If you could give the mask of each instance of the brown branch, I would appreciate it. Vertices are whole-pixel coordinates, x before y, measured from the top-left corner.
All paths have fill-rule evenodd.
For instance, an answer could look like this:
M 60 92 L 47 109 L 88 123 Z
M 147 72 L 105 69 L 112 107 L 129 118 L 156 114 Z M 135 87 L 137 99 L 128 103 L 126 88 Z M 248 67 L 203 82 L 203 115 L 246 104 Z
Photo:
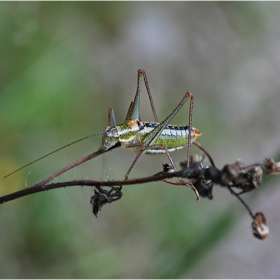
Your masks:
M 33 186 L 11 194 L 0 197 L 0 204 L 28 195 L 40 192 L 45 191 L 74 186 L 95 186 L 94 193 L 90 200 L 94 215 L 97 217 L 99 210 L 106 204 L 119 200 L 122 196 L 121 188 L 125 185 L 141 184 L 151 182 L 162 181 L 175 184 L 167 178 L 175 178 L 179 180 L 179 185 L 191 186 L 195 192 L 197 197 L 202 196 L 212 199 L 212 188 L 215 183 L 227 188 L 243 205 L 249 213 L 253 221 L 251 225 L 255 237 L 262 240 L 268 236 L 269 230 L 264 213 L 258 212 L 254 215 L 250 208 L 240 196 L 242 194 L 253 190 L 259 187 L 262 183 L 262 175 L 264 171 L 267 174 L 280 174 L 280 164 L 272 159 L 267 159 L 263 162 L 245 166 L 241 161 L 237 161 L 232 164 L 227 164 L 220 170 L 213 166 L 203 166 L 202 162 L 193 160 L 191 166 L 177 172 L 171 172 L 168 168 L 154 175 L 148 177 L 114 181 L 86 180 L 77 180 L 65 182 L 48 184 L 51 180 L 78 165 L 120 146 L 119 143 L 108 150 L 100 150 L 80 159 L 65 167 L 48 178 Z M 201 145 L 197 145 L 208 157 L 210 162 L 214 164 L 214 162 L 210 155 Z M 237 194 L 232 188 L 237 188 L 242 191 Z M 184 180 L 180 178 L 185 178 L 190 181 L 183 184 Z M 102 189 L 102 186 L 111 188 L 110 190 Z
M 93 153 L 78 160 L 72 163 L 58 171 L 53 174 L 47 178 L 33 186 L 33 187 L 37 187 L 43 186 L 67 171 L 83 163 L 100 155 L 107 152 L 112 150 L 118 147 L 120 147 L 120 143 L 117 143 L 116 145 L 107 150 L 99 150 Z
M 253 221 L 251 225 L 255 237 L 262 240 L 268 236 L 269 231 L 264 213 L 259 212 L 254 215 L 250 208 L 240 196 L 242 194 L 253 190 L 261 186 L 263 171 L 267 174 L 280 174 L 280 163 L 276 162 L 272 159 L 267 159 L 262 163 L 257 163 L 245 166 L 239 159 L 232 164 L 227 164 L 220 170 L 214 166 L 214 160 L 201 144 L 196 144 L 207 156 L 213 166 L 203 166 L 202 161 L 195 156 L 192 159 L 191 166 L 176 172 L 171 172 L 169 168 L 164 167 L 163 171 L 148 177 L 111 181 L 89 180 L 77 180 L 65 182 L 47 184 L 52 180 L 67 171 L 110 150 L 112 150 L 120 146 L 119 143 L 107 150 L 99 150 L 89 155 L 78 160 L 56 172 L 48 178 L 29 188 L 0 197 L 0 204 L 32 194 L 45 191 L 74 186 L 88 186 L 95 187 L 94 194 L 90 200 L 93 208 L 93 212 L 96 217 L 101 208 L 106 204 L 119 200 L 122 196 L 121 188 L 125 185 L 130 185 L 141 184 L 151 182 L 161 181 L 178 185 L 191 186 L 196 193 L 197 199 L 200 196 L 212 199 L 212 188 L 214 184 L 220 185 L 227 188 L 243 205 L 249 213 Z M 176 178 L 178 183 L 172 180 L 168 180 L 168 178 Z M 242 191 L 237 193 L 232 189 L 235 188 Z M 102 189 L 102 187 L 107 187 L 111 188 L 110 190 Z M 181 178 L 187 179 L 186 184 Z M 185 167 L 184 162 L 180 166 Z
M 217 168 L 213 167 L 206 169 L 201 169 L 199 164 L 195 164 L 190 167 L 180 171 L 172 173 L 166 173 L 158 175 L 154 175 L 147 177 L 130 179 L 126 180 L 109 181 L 91 180 L 77 180 L 65 182 L 58 183 L 54 183 L 47 185 L 41 183 L 47 180 L 45 180 L 29 188 L 24 189 L 17 192 L 0 197 L 0 204 L 22 197 L 28 195 L 44 191 L 53 190 L 53 189 L 69 187 L 74 186 L 97 186 L 95 187 L 104 186 L 113 187 L 113 186 L 142 184 L 150 182 L 161 181 L 167 178 L 173 178 L 178 177 L 190 179 L 201 178 L 210 179 L 216 182 L 220 181 L 219 180 L 219 172 L 220 172 Z M 86 157 L 79 160 L 84 162 L 86 158 L 90 157 L 94 155 L 96 156 L 102 153 L 98 151 L 99 153 L 96 152 Z M 55 173 L 59 173 L 61 174 L 67 170 L 69 170 L 72 165 L 70 165 Z M 53 179 L 53 175 L 47 179 L 51 178 Z
M 252 218 L 254 218 L 254 215 L 251 210 L 248 206 L 240 196 L 240 195 L 237 194 L 232 188 L 228 187 L 228 188 L 231 193 L 232 194 L 240 201 L 247 210 Z
M 116 145 L 107 150 L 99 150 L 80 159 L 68 165 L 40 182 L 29 188 L 26 188 L 17 192 L 0 197 L 0 204 L 19 198 L 27 195 L 47 190 L 49 190 L 49 186 L 46 186 L 47 182 L 48 183 L 62 174 L 71 169 L 85 162 L 98 156 L 114 149 L 118 147 L 120 147 L 120 143 L 117 143 Z
M 215 164 L 213 159 L 207 150 L 199 143 L 195 141 L 192 143 L 197 146 L 197 147 L 203 151 L 208 158 L 211 164 L 211 165 L 215 167 Z
M 93 181 L 78 181 L 58 183 L 50 185 L 46 185 L 54 179 L 55 179 L 62 174 L 75 167 L 81 164 L 102 154 L 112 150 L 120 146 L 122 144 L 118 143 L 116 145 L 107 150 L 99 150 L 76 161 L 68 165 L 40 182 L 29 188 L 24 189 L 17 192 L 0 197 L 0 204 L 22 197 L 30 194 L 39 192 L 58 188 L 78 185 L 99 186 L 115 186 L 133 184 L 139 184 L 154 181 L 161 180 L 169 178 L 176 177 L 176 173 L 172 173 L 173 176 L 168 173 L 164 173 L 164 175 L 160 176 L 153 176 L 139 179 L 135 179 L 123 181 L 111 181 L 105 182 L 97 181 L 91 180 Z M 214 167 L 214 162 L 209 154 L 201 144 L 195 143 L 208 157 Z M 90 184 L 87 182 L 91 182 Z

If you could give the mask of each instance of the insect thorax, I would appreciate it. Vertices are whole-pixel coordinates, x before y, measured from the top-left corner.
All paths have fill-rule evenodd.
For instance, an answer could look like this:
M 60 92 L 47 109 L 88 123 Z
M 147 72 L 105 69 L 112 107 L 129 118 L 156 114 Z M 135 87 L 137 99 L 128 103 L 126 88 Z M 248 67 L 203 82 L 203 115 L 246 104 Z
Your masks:
M 102 139 L 102 144 L 100 149 L 106 150 L 113 146 L 118 142 L 132 142 L 135 137 L 140 129 L 142 129 L 143 125 L 139 120 L 128 120 L 123 124 L 115 126 L 110 127 L 110 126 L 107 127 Z

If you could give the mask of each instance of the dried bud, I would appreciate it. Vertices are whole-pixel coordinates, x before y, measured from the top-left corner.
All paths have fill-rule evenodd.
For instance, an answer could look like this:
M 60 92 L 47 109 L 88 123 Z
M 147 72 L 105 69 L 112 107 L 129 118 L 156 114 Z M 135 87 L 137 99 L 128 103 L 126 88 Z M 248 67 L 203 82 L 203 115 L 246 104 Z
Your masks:
M 252 225 L 253 235 L 257 238 L 262 240 L 266 238 L 268 236 L 269 232 L 269 230 L 266 219 L 263 213 L 259 212 L 260 213 L 256 213 L 253 219 Z
M 238 178 L 240 171 L 240 170 L 243 165 L 244 164 L 240 161 L 238 159 L 235 163 L 231 164 L 225 165 L 222 171 L 221 180 L 222 185 L 226 186 L 233 182 L 233 180 Z
M 238 187 L 242 189 L 243 190 L 242 194 L 243 193 L 249 192 L 261 186 L 262 182 L 262 178 L 263 172 L 261 167 L 257 166 L 254 166 L 248 169 L 242 170 L 242 172 L 240 172 L 238 180 Z
M 252 176 L 252 185 L 256 188 L 260 187 L 262 183 L 262 178 L 263 172 L 261 167 L 257 166 L 252 168 L 251 168 L 248 173 L 250 173 Z
M 196 188 L 198 192 L 201 197 L 209 197 L 207 198 L 212 199 L 213 197 L 212 192 L 213 188 L 213 184 L 210 180 L 208 184 L 204 184 L 203 182 L 197 181 L 193 183 L 194 187 Z
M 238 159 L 235 163 L 226 165 L 224 167 L 221 174 L 221 184 L 225 186 L 235 187 L 240 189 L 243 191 L 240 194 L 248 192 L 257 188 L 261 186 L 262 182 L 262 179 L 263 171 L 261 167 L 257 165 L 252 165 L 248 167 L 244 166 L 244 164 L 239 160 Z
M 265 159 L 264 164 L 265 170 L 267 174 L 280 174 L 280 162 L 277 162 L 277 163 L 271 158 L 267 158 L 269 159 Z
M 110 191 L 108 191 L 99 187 L 96 189 L 94 191 L 95 194 L 91 197 L 90 202 L 92 204 L 93 210 L 94 215 L 97 217 L 98 212 L 101 210 L 102 206 L 108 203 L 111 203 L 115 201 L 120 199 L 122 196 L 122 191 L 121 193 L 122 186 L 118 187 L 112 187 Z

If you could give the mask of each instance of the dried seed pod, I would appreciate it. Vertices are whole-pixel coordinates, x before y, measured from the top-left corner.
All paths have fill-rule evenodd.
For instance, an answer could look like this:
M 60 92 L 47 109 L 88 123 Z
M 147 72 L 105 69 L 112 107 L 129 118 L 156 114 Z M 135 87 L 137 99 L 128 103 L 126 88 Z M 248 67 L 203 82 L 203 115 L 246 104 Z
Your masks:
M 267 174 L 280 174 L 280 162 L 275 162 L 272 158 L 268 158 L 266 159 L 265 159 L 264 163 L 264 167 Z
M 94 193 L 96 193 L 91 197 L 90 202 L 91 203 L 93 208 L 93 212 L 96 217 L 98 213 L 105 204 L 115 202 L 113 201 L 119 200 L 122 196 L 122 191 L 121 193 L 122 186 L 118 187 L 112 187 L 110 191 L 105 190 L 100 187 L 96 189 L 94 189 Z
M 266 218 L 263 213 L 259 212 L 258 213 L 257 212 L 253 218 L 252 226 L 253 234 L 256 238 L 263 240 L 264 239 L 268 236 L 269 232 L 268 224 L 267 223 Z
M 253 168 L 252 181 L 253 186 L 256 188 L 260 187 L 262 183 L 262 178 L 263 172 L 261 167 L 257 166 Z
M 257 166 L 253 166 L 253 167 L 243 170 L 240 172 L 237 180 L 235 180 L 236 186 L 237 187 L 243 190 L 240 194 L 243 193 L 249 192 L 261 186 L 262 182 L 262 178 L 263 172 L 261 167 Z
M 210 199 L 213 199 L 212 191 L 213 189 L 213 184 L 210 180 L 208 184 L 205 184 L 199 181 L 197 181 L 193 183 L 193 185 L 197 190 L 200 196 L 202 197 L 206 197 Z
M 239 174 L 242 166 L 243 166 L 243 163 L 241 161 L 237 160 L 235 163 L 226 165 L 224 167 L 222 170 L 221 179 L 221 183 L 223 186 L 227 186 L 231 183 L 236 179 L 238 179 Z

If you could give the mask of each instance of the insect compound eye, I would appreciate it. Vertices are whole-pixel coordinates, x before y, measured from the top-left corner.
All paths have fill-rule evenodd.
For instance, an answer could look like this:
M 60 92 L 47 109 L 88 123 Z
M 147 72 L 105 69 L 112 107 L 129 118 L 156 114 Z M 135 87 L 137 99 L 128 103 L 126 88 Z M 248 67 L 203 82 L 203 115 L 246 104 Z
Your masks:
M 119 134 L 117 128 L 113 127 L 109 128 L 106 132 L 107 136 L 111 138 L 115 138 L 119 137 Z

